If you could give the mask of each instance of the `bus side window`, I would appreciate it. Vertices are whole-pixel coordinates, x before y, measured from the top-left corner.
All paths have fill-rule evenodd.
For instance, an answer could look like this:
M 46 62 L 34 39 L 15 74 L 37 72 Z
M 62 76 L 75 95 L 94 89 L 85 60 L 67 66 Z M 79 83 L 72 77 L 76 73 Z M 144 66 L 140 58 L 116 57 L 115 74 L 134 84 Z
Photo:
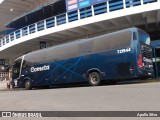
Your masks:
M 126 47 L 129 47 L 131 43 L 132 32 L 128 31 L 120 33 L 118 33 L 114 35 L 113 35 L 108 39 L 111 41 L 111 45 L 112 49 L 118 49 Z
M 94 45 L 93 49 L 94 53 L 104 51 L 106 50 L 107 51 L 111 50 L 111 39 L 110 41 L 108 35 L 107 37 L 103 37 L 98 39 L 99 40 L 94 40 Z
M 137 40 L 136 32 L 133 32 L 133 40 Z
M 86 55 L 92 52 L 93 50 L 93 41 L 87 41 L 83 43 L 80 43 L 79 46 L 79 55 Z

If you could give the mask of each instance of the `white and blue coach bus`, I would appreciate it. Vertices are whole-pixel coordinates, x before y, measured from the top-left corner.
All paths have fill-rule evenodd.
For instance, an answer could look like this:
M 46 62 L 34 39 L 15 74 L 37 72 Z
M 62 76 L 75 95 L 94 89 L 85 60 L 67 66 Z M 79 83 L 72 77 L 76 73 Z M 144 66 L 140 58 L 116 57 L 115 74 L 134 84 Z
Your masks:
M 40 50 L 32 52 L 22 56 L 15 60 L 13 67 L 12 80 L 12 85 L 16 87 L 23 87 L 27 89 L 30 89 L 34 87 L 43 86 L 48 86 L 62 84 L 77 83 L 88 82 L 91 86 L 95 86 L 100 85 L 101 82 L 105 80 L 112 81 L 110 82 L 117 81 L 127 79 L 147 77 L 153 77 L 154 73 L 153 69 L 152 54 L 152 49 L 150 46 L 150 38 L 148 34 L 142 30 L 137 28 L 131 28 L 112 33 L 103 35 L 97 37 L 79 40 L 68 43 L 63 44 Z

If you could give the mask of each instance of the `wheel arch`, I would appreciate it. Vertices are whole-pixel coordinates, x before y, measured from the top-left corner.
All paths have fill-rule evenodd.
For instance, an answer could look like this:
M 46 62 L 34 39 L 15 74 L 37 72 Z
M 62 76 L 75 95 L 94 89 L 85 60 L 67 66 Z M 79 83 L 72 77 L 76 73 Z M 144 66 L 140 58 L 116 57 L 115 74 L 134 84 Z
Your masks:
M 23 80 L 23 85 L 24 85 L 26 80 L 30 80 L 32 82 L 31 78 L 29 77 L 25 77 Z
M 95 68 L 92 68 L 88 70 L 87 73 L 88 75 L 93 72 L 96 72 L 100 74 L 101 76 L 101 71 L 99 69 Z
M 99 69 L 95 68 L 92 68 L 88 70 L 87 73 L 88 78 L 89 76 L 89 74 L 93 72 L 95 72 L 99 73 L 100 77 L 101 75 L 101 71 Z
M 27 77 L 23 79 L 24 87 L 26 90 L 31 90 L 33 86 L 32 85 L 32 80 L 28 77 Z

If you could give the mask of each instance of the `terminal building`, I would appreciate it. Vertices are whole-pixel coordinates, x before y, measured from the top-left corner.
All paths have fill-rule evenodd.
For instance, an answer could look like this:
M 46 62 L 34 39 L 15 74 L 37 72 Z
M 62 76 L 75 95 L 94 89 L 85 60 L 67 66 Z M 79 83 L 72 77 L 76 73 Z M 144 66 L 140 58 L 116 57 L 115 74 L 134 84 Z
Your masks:
M 153 48 L 153 54 L 155 59 L 154 60 L 157 64 L 157 69 L 160 69 L 160 64 L 159 66 L 160 58 L 160 0 L 13 0 L 0 0 L 0 64 L 0 79 L 3 79 L 4 77 L 11 78 L 9 67 L 17 57 L 38 49 L 42 49 L 63 43 L 86 38 L 90 38 L 96 36 L 108 33 L 127 28 L 133 27 L 137 27 L 142 29 L 147 32 L 150 36 L 152 41 L 151 44 Z

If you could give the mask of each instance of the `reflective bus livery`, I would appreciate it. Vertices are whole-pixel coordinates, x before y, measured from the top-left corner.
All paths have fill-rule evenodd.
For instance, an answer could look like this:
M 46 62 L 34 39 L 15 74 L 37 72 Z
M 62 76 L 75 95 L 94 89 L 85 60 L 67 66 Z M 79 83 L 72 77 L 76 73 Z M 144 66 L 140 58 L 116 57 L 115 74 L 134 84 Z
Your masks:
M 152 49 L 150 46 L 150 38 L 148 34 L 142 30 L 137 28 L 131 28 L 123 30 L 95 37 L 71 42 L 58 45 L 52 47 L 31 52 L 18 58 L 14 62 L 12 76 L 12 82 L 11 82 L 14 87 L 23 87 L 26 89 L 30 89 L 34 87 L 43 86 L 48 86 L 64 84 L 77 83 L 88 82 L 91 86 L 95 86 L 100 85 L 101 82 L 106 80 L 112 82 L 123 80 L 137 78 L 144 78 L 153 77 L 154 73 L 153 69 L 152 54 Z

